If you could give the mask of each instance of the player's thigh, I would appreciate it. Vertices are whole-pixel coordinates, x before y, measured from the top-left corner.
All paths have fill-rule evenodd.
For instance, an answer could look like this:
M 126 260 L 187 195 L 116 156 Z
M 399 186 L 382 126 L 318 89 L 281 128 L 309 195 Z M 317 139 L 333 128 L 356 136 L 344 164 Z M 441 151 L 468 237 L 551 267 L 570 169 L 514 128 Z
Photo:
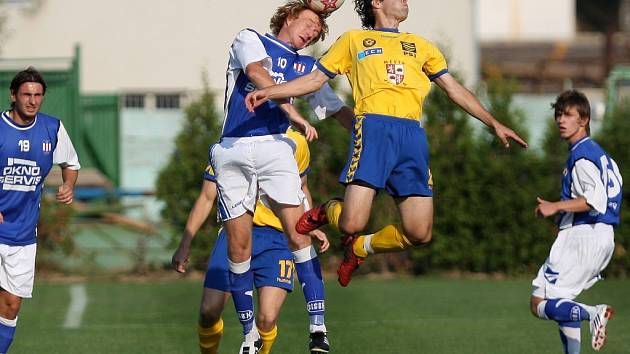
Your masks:
M 37 247 L 35 243 L 30 245 L 20 246 L 0 245 L 0 255 L 1 259 L 0 274 L 0 287 L 9 293 L 21 298 L 31 298 L 34 281 L 36 251 Z
M 248 211 L 253 211 L 256 202 L 258 183 L 256 179 L 257 175 L 255 171 L 255 166 L 252 161 L 252 150 L 251 143 L 235 143 L 228 141 L 224 141 L 219 144 L 215 144 L 212 148 L 210 157 L 211 163 L 216 175 L 217 187 L 218 194 L 217 199 L 217 212 L 220 219 L 224 221 L 238 217 Z
M 259 308 L 257 318 L 257 324 L 262 329 L 267 331 L 271 330 L 276 323 L 281 309 L 287 295 L 286 289 L 270 286 L 266 286 L 258 288 L 258 295 Z
M 532 281 L 534 296 L 549 298 L 563 298 L 572 299 L 576 297 L 584 290 L 592 286 L 600 279 L 599 272 L 608 264 L 614 250 L 614 244 L 612 227 L 608 225 L 603 226 L 603 230 L 594 230 L 593 225 L 579 225 L 560 231 L 550 250 L 549 256 L 539 270 L 537 277 Z
M 353 183 L 346 186 L 344 198 L 344 205 L 339 223 L 340 228 L 345 229 L 349 233 L 360 232 L 366 225 L 370 216 L 373 200 L 376 194 L 376 190 L 370 187 L 355 183 Z
M 294 156 L 293 143 L 290 139 L 282 139 L 259 142 L 256 144 L 255 161 L 258 184 L 261 201 L 269 206 L 268 200 L 272 200 L 279 204 L 296 205 L 301 205 L 304 196 L 301 187 L 301 179 L 299 175 L 297 164 Z
M 408 238 L 413 242 L 427 242 L 430 240 L 432 230 L 434 209 L 433 208 L 433 197 L 409 196 L 411 197 L 395 198 L 400 214 L 403 231 Z

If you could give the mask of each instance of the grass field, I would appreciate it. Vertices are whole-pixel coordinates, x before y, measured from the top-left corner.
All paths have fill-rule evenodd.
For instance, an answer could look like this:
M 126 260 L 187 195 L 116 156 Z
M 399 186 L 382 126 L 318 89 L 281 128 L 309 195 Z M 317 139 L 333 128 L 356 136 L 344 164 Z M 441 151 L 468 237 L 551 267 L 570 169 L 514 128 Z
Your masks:
M 332 282 L 327 284 L 327 323 L 333 353 L 345 354 L 366 353 L 562 353 L 555 322 L 536 320 L 529 314 L 528 305 L 530 288 L 528 280 L 458 280 L 427 278 L 387 280 L 370 280 L 358 278 L 345 290 Z M 70 285 L 37 281 L 33 299 L 24 302 L 11 353 L 64 353 L 197 353 L 195 328 L 202 281 L 181 280 L 139 283 L 125 283 L 94 281 L 86 283 L 87 303 L 79 328 L 69 330 L 63 326 L 70 301 Z M 610 338 L 604 353 L 630 353 L 630 281 L 611 280 L 600 283 L 581 296 L 581 301 L 591 304 L 605 302 L 613 305 L 617 312 L 609 328 Z M 273 353 L 307 353 L 307 321 L 302 296 L 299 290 L 288 297 L 279 322 L 280 334 Z M 222 343 L 222 353 L 236 353 L 241 339 L 240 328 L 230 302 L 225 313 L 226 334 Z M 587 323 L 582 326 L 582 353 L 591 353 Z

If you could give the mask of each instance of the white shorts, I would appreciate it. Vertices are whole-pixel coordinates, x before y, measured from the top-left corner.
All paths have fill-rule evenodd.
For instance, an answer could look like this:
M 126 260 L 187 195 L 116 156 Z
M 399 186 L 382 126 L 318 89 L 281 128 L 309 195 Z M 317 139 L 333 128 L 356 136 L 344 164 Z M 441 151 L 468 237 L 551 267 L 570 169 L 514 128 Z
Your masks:
M 0 287 L 10 293 L 23 298 L 31 298 L 34 280 L 35 268 L 35 262 L 37 245 L 33 244 L 22 246 L 12 246 L 4 244 L 0 244 Z
M 291 139 L 281 135 L 270 135 L 266 136 L 239 138 L 223 138 L 221 142 L 213 146 L 210 155 L 211 163 L 216 175 L 218 191 L 218 217 L 223 221 L 232 219 L 240 216 L 247 212 L 254 212 L 256 203 L 259 197 L 267 206 L 270 199 L 280 204 L 291 205 L 300 205 L 304 197 L 301 187 L 301 182 L 296 161 L 294 155 L 295 144 Z
M 532 295 L 538 297 L 546 299 L 574 299 L 584 290 L 588 289 L 601 279 L 600 273 L 608 264 L 614 252 L 614 228 L 610 225 L 599 223 L 598 224 L 580 225 L 561 230 L 552 246 L 549 256 L 540 269 L 537 276 L 532 282 L 533 288 Z

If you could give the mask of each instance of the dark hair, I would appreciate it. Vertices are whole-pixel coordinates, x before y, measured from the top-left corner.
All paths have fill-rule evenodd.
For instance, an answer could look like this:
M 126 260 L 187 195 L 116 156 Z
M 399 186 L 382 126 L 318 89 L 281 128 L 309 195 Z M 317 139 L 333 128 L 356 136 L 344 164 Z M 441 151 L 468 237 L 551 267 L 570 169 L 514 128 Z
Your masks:
M 589 119 L 587 126 L 587 133 L 590 133 L 590 123 L 591 109 L 590 104 L 586 96 L 582 92 L 575 90 L 567 90 L 558 95 L 555 102 L 550 105 L 554 110 L 554 120 L 570 108 L 575 108 L 581 119 Z
M 359 16 L 361 21 L 363 29 L 373 29 L 375 25 L 376 21 L 372 7 L 372 0 L 354 0 L 355 10 Z
M 27 82 L 33 82 L 40 83 L 43 88 L 43 94 L 47 93 L 46 92 L 46 84 L 42 76 L 35 68 L 31 66 L 24 70 L 17 73 L 11 82 L 10 89 L 11 94 L 16 94 L 19 89 L 21 85 Z
M 300 1 L 290 1 L 282 6 L 278 7 L 270 21 L 270 28 L 273 35 L 277 36 L 288 18 L 295 18 L 299 16 L 302 11 L 310 10 L 317 14 L 320 20 L 321 30 L 318 37 L 314 38 L 309 44 L 309 45 L 324 39 L 329 30 L 326 22 L 327 14 L 319 13 L 312 10 L 304 3 Z

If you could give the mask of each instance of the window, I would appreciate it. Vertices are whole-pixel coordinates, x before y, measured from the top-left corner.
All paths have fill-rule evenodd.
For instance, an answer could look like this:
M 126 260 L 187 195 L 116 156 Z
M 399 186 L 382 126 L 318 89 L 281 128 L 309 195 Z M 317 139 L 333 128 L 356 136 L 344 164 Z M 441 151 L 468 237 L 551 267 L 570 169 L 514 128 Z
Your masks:
M 180 109 L 180 94 L 156 94 L 156 109 Z
M 129 94 L 124 97 L 124 107 L 127 108 L 144 108 L 145 106 L 145 96 L 141 94 Z

